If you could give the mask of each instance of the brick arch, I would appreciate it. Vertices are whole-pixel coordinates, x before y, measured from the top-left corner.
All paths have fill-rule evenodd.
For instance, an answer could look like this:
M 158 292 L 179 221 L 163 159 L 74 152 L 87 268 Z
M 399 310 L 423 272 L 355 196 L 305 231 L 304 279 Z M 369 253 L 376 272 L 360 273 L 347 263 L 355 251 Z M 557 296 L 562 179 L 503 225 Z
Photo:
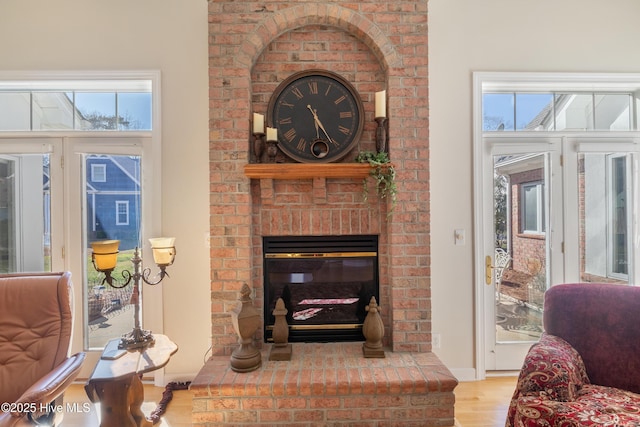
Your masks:
M 291 30 L 309 25 L 323 25 L 336 27 L 345 30 L 363 42 L 370 48 L 382 66 L 386 70 L 400 66 L 401 57 L 397 52 L 394 45 L 377 25 L 356 11 L 333 4 L 315 3 L 307 3 L 274 12 L 264 20 L 247 36 L 238 53 L 238 61 L 249 66 L 253 66 L 261 52 L 278 36 Z

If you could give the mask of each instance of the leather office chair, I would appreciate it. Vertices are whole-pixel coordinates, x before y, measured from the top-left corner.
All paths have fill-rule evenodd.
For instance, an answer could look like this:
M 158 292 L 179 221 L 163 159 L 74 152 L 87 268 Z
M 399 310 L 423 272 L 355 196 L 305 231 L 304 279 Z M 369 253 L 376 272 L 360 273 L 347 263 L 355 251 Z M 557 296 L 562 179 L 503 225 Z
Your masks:
M 49 403 L 62 405 L 62 394 L 77 376 L 84 360 L 86 353 L 78 353 L 70 357 L 68 355 L 72 331 L 71 288 L 70 272 L 65 273 L 10 274 L 0 275 L 0 402 L 3 406 L 0 412 L 0 427 L 34 425 L 30 419 L 44 415 L 59 423 L 63 411 L 47 412 L 46 408 Z M 31 409 L 35 409 L 34 414 L 29 414 Z

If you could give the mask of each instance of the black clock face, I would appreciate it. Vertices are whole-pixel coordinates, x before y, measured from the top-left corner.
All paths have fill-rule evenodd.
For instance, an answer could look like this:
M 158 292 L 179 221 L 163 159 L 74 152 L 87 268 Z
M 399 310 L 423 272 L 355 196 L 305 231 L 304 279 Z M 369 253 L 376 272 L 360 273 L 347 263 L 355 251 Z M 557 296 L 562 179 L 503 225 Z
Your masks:
M 358 141 L 362 132 L 364 115 L 361 101 L 354 88 L 347 81 L 337 74 L 322 70 L 310 70 L 293 75 L 278 86 L 269 103 L 268 114 L 268 122 L 278 130 L 278 147 L 293 159 L 303 162 L 326 162 L 335 161 L 347 155 Z

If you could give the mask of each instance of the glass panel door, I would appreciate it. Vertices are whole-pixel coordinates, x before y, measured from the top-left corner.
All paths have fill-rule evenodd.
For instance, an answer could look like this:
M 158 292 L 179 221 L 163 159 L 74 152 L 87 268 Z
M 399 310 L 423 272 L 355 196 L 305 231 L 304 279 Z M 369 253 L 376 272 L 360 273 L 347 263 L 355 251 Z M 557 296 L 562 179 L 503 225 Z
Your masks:
M 521 368 L 524 357 L 532 343 L 538 340 L 542 333 L 542 308 L 544 291 L 554 283 L 560 283 L 565 275 L 562 254 L 563 205 L 562 195 L 561 139 L 544 137 L 513 138 L 507 134 L 484 139 L 486 152 L 483 163 L 483 193 L 490 196 L 483 199 L 482 243 L 483 253 L 481 276 L 484 307 L 485 370 L 516 370 Z
M 135 248 L 139 247 L 143 268 L 154 263 L 149 250 L 148 238 L 159 234 L 155 194 L 159 194 L 154 174 L 159 171 L 151 137 L 113 136 L 67 138 L 65 145 L 66 208 L 69 213 L 67 260 L 69 270 L 74 272 L 73 280 L 78 301 L 75 306 L 75 325 L 72 351 L 87 351 L 87 357 L 80 376 L 88 377 L 107 342 L 131 331 L 134 326 L 133 282 L 125 285 L 129 276 L 125 271 L 134 274 L 134 266 L 131 261 Z M 140 286 L 140 316 L 141 326 L 156 333 L 162 333 L 162 286 Z M 120 240 L 117 266 L 112 273 L 115 287 L 103 282 L 104 273 L 98 273 L 91 259 L 91 243 L 100 240 Z
M 548 258 L 547 219 L 549 197 L 547 193 L 548 187 L 548 153 L 526 153 L 520 154 L 494 156 L 494 207 L 495 239 L 494 276 L 496 292 L 495 313 L 496 343 L 502 344 L 513 342 L 529 342 L 538 340 L 542 332 L 542 309 L 543 295 L 548 286 Z
M 131 261 L 135 249 L 141 246 L 141 156 L 84 154 L 82 158 L 85 172 L 84 199 L 84 214 L 86 218 L 86 227 L 84 235 L 86 254 L 87 289 L 84 293 L 87 311 L 87 330 L 88 348 L 102 348 L 110 340 L 133 330 L 135 309 L 132 303 L 133 282 L 125 285 L 133 268 Z M 92 263 L 90 243 L 103 240 L 120 240 L 118 263 L 112 275 L 115 280 L 112 287 L 103 281 L 105 275 L 97 271 Z
M 51 204 L 50 183 L 51 175 L 49 170 L 50 158 L 49 154 L 0 154 L 0 273 L 31 272 L 51 271 Z
M 631 153 L 592 152 L 590 153 L 578 153 L 578 177 L 579 193 L 578 197 L 580 224 L 579 234 L 580 248 L 580 280 L 584 282 L 614 283 L 631 284 L 630 278 L 632 259 L 632 204 Z

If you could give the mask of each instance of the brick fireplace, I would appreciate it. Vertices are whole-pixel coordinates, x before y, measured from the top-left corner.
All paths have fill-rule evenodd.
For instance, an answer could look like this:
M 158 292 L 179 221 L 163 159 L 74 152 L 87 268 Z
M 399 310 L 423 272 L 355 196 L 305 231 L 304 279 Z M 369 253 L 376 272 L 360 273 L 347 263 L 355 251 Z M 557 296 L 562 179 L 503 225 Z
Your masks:
M 431 351 L 431 327 L 427 40 L 427 1 L 367 1 L 351 2 L 209 0 L 211 298 L 212 356 L 191 386 L 194 393 L 193 425 L 452 425 L 455 379 Z M 256 308 L 261 311 L 264 305 L 262 240 L 264 236 L 313 236 L 378 235 L 379 301 L 385 332 L 386 359 L 363 359 L 360 343 L 294 343 L 292 362 L 269 362 L 263 354 L 263 366 L 252 373 L 239 374 L 229 370 L 229 358 L 238 341 L 229 316 L 244 282 L 252 288 Z M 252 112 L 266 114 L 269 98 L 279 83 L 296 71 L 321 68 L 337 72 L 352 83 L 361 97 L 365 112 L 365 127 L 359 145 L 337 165 L 314 165 L 295 170 L 290 162 L 255 167 L 251 148 L 250 119 Z M 375 198 L 375 190 L 369 187 L 369 200 L 363 201 L 363 173 L 352 163 L 358 150 L 375 150 L 374 93 L 387 90 L 389 154 L 397 170 L 398 201 L 390 217 L 388 200 Z M 265 355 L 268 350 L 261 327 L 255 339 Z

